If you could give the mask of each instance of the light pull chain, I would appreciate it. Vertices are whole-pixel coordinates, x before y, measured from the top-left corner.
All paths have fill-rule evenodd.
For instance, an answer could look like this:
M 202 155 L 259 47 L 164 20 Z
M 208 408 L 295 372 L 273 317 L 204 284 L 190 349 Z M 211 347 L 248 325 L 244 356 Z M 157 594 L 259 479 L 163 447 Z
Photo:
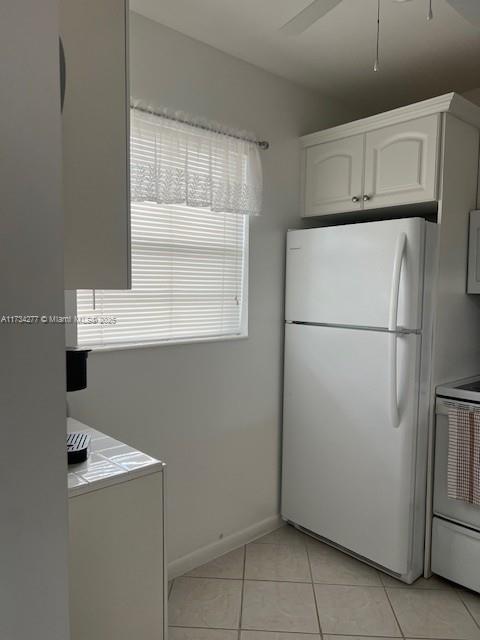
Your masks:
M 428 9 L 427 20 L 430 21 L 432 20 L 434 16 L 433 13 L 432 4 L 432 0 L 428 0 Z
M 374 66 L 373 68 L 374 72 L 378 72 L 379 68 L 379 53 L 380 31 L 380 0 L 378 0 L 377 13 L 377 25 L 376 48 L 376 54 Z
M 92 289 L 92 306 L 93 310 L 96 310 L 96 294 L 95 289 Z

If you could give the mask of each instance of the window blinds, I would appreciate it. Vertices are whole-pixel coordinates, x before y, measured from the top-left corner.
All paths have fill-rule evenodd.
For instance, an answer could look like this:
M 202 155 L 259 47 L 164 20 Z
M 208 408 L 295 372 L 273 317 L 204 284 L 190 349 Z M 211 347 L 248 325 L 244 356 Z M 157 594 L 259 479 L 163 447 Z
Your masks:
M 164 205 L 145 203 L 132 203 L 131 222 L 132 274 L 132 291 L 95 291 L 95 308 L 93 291 L 79 291 L 77 295 L 78 344 L 84 346 L 98 346 L 151 343 L 239 335 L 244 332 L 245 316 L 245 283 L 244 279 L 247 241 L 248 217 L 241 214 L 221 213 L 179 205 Z

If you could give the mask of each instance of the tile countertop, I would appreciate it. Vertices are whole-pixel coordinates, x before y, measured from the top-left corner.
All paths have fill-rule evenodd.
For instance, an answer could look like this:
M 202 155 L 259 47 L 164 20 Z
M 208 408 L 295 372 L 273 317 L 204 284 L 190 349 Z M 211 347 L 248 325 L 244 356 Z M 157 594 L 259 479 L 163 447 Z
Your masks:
M 165 464 L 127 445 L 72 418 L 67 418 L 67 432 L 78 431 L 89 434 L 91 438 L 88 458 L 84 463 L 68 465 L 68 497 L 73 497 L 109 486 L 127 481 L 135 478 L 164 470 Z

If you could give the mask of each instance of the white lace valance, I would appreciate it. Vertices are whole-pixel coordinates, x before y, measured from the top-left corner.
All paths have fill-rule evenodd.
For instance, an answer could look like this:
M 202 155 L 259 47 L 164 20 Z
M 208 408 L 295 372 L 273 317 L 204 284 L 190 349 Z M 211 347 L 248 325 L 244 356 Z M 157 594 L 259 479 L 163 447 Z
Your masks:
M 254 142 L 236 138 L 231 135 L 211 131 L 166 117 L 131 108 L 131 197 L 134 202 L 152 201 L 161 204 L 183 204 L 194 207 L 203 207 L 216 212 L 225 212 L 250 215 L 257 215 L 261 212 L 262 194 L 262 168 L 258 145 Z

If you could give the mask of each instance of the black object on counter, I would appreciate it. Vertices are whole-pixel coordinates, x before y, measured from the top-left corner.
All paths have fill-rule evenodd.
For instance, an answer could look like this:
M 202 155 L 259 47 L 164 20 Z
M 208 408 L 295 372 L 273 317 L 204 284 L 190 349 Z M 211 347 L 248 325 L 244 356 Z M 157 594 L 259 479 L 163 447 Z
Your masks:
M 66 350 L 66 372 L 67 392 L 75 391 L 85 389 L 87 386 L 87 360 L 89 349 Z
M 67 434 L 67 445 L 68 465 L 84 462 L 87 458 L 88 452 L 88 448 L 90 441 L 90 435 L 82 432 L 74 432 Z

